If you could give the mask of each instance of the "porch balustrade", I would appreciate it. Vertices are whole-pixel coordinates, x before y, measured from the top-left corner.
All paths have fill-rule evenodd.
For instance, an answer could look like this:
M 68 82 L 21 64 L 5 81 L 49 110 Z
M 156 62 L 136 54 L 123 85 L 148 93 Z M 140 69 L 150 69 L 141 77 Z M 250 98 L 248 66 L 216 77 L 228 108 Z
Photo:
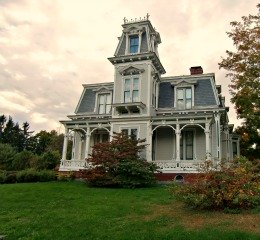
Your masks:
M 164 172 L 192 172 L 198 172 L 204 165 L 204 161 L 184 160 L 179 161 L 173 160 L 157 160 L 153 162 L 156 163 L 160 170 Z M 82 169 L 86 169 L 90 168 L 91 165 L 84 160 L 62 160 L 60 166 L 60 170 L 68 171 L 72 170 L 76 171 Z

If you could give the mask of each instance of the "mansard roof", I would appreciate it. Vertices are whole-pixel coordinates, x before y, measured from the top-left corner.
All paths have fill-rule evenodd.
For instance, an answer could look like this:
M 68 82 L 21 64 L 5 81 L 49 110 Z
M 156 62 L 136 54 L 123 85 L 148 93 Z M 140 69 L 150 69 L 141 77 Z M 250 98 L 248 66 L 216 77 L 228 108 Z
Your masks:
M 217 90 L 215 85 L 214 74 L 201 74 L 199 75 L 192 75 L 168 77 L 162 78 L 159 88 L 159 92 L 158 107 L 161 108 L 174 108 L 174 88 L 179 86 L 178 81 L 180 84 L 184 83 L 192 85 L 194 85 L 194 107 L 219 106 L 219 103 L 218 97 Z
M 174 108 L 174 88 L 182 86 L 177 83 L 183 84 L 182 83 L 194 85 L 194 107 L 203 107 L 212 106 L 216 107 L 220 106 L 217 89 L 214 78 L 214 74 L 201 74 L 199 75 L 194 75 L 178 76 L 166 77 L 162 78 L 159 87 L 159 91 L 158 108 Z M 77 107 L 75 111 L 76 114 L 89 113 L 94 112 L 96 97 L 96 92 L 105 92 L 109 91 L 112 92 L 114 84 L 112 81 L 108 83 L 90 84 L 84 84 L 84 89 L 81 97 Z M 142 70 L 129 67 L 122 71 L 122 73 L 126 73 L 132 70 L 140 71 Z
M 89 84 L 83 84 L 83 86 L 84 88 L 78 104 L 75 111 L 76 114 L 85 113 L 90 113 L 94 112 L 96 97 L 96 92 L 112 91 L 113 89 L 114 83 L 112 82 L 106 82 L 108 83 Z

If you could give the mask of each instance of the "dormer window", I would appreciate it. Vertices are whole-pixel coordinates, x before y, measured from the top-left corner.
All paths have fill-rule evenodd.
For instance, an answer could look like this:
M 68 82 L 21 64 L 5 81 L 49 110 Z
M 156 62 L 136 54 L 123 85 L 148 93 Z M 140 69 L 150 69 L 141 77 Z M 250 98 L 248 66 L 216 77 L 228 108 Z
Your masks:
M 111 110 L 111 94 L 109 93 L 105 93 L 107 94 L 99 94 L 98 97 L 98 113 L 101 114 L 109 114 Z
M 177 108 L 180 109 L 191 109 L 192 105 L 192 88 L 190 87 L 187 87 L 183 88 L 177 88 Z
M 134 35 L 129 37 L 130 43 L 130 53 L 138 53 L 139 45 L 139 37 L 138 35 Z

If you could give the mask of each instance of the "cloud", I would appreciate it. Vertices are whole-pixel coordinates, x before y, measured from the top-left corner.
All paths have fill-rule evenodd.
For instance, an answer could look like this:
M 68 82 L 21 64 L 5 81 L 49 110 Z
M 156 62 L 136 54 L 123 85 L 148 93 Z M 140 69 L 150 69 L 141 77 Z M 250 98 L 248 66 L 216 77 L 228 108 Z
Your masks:
M 118 42 L 117 37 L 121 35 L 123 17 L 132 18 L 143 16 L 148 12 L 152 23 L 161 34 L 162 43 L 159 47 L 160 58 L 167 72 L 167 76 L 189 74 L 189 68 L 193 65 L 202 65 L 205 72 L 216 72 L 216 82 L 224 86 L 223 91 L 229 100 L 228 81 L 224 76 L 225 72 L 217 70 L 221 55 L 225 55 L 225 50 L 233 47 L 225 32 L 230 29 L 229 22 L 233 20 L 239 20 L 241 16 L 254 12 L 257 0 L 247 1 L 240 0 L 228 1 L 222 0 L 216 1 L 160 0 L 134 0 L 130 2 L 117 0 L 110 1 L 102 0 L 97 1 L 47 0 L 43 1 L 23 0 L 0 0 L 0 109 L 3 114 L 12 115 L 15 120 L 21 122 L 27 121 L 31 124 L 31 128 L 37 131 L 44 129 L 50 130 L 60 128 L 59 120 L 66 119 L 67 115 L 73 113 L 81 93 L 83 83 L 113 82 L 113 67 L 107 58 L 113 56 Z M 233 107 L 229 118 L 237 123 Z

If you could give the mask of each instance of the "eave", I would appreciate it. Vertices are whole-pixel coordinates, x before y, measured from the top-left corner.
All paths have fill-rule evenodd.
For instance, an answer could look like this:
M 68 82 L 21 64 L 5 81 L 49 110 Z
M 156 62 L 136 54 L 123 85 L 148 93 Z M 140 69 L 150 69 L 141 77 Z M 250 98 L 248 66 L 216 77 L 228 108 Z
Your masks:
M 148 52 L 146 53 L 132 54 L 128 55 L 124 55 L 108 58 L 109 61 L 114 65 L 114 64 L 130 62 L 142 61 L 147 60 L 151 60 L 155 67 L 157 71 L 161 74 L 165 74 L 166 72 L 157 55 L 153 52 Z

